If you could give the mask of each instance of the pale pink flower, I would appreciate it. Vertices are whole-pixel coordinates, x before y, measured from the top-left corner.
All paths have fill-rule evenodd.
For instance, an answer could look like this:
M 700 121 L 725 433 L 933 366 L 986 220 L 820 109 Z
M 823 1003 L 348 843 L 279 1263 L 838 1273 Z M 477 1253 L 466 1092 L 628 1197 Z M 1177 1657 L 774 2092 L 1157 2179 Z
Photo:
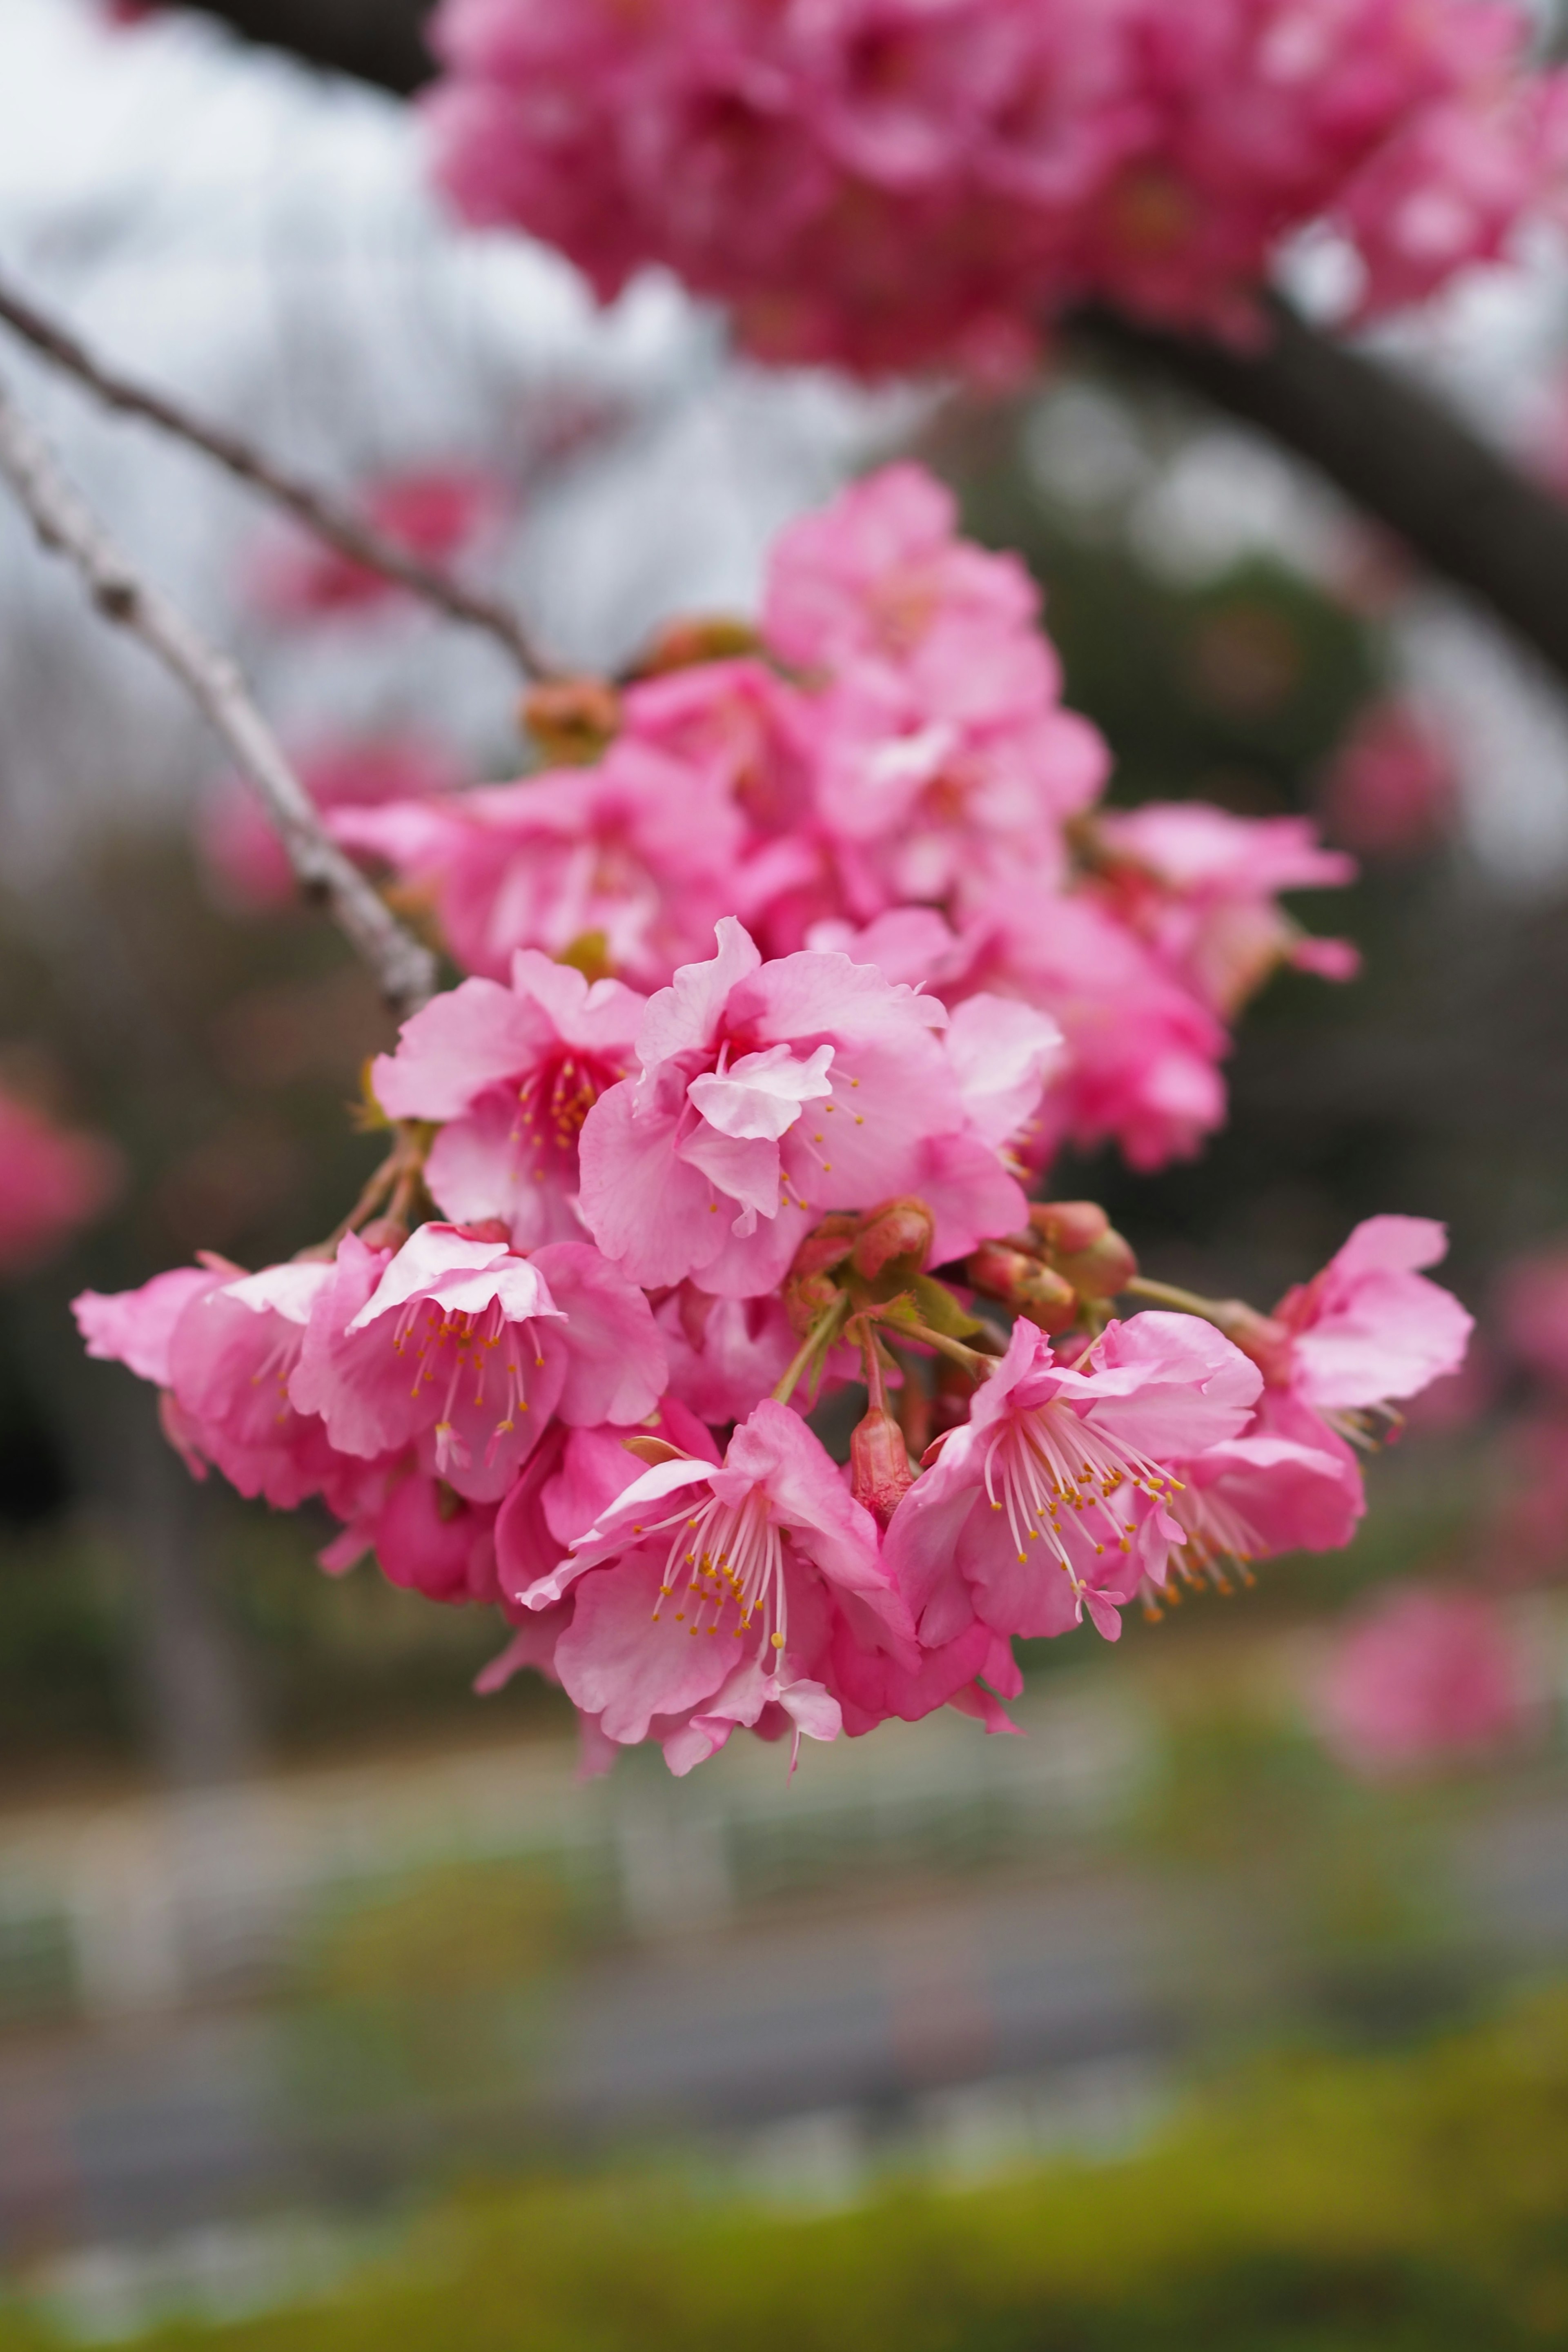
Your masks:
M 329 1282 L 319 1291 L 289 1394 L 298 1409 L 320 1414 L 332 1444 L 347 1454 L 374 1458 L 414 1446 L 420 1467 L 475 1503 L 499 1500 L 557 1412 L 570 1423 L 636 1423 L 653 1408 L 665 1382 L 663 1350 L 646 1300 L 584 1244 L 552 1244 L 525 1258 L 505 1244 L 429 1223 L 392 1255 L 345 1236 Z
M 0 1089 L 0 1277 L 24 1271 L 59 1250 L 73 1233 L 94 1221 L 107 1208 L 121 1181 L 121 1162 L 113 1147 L 99 1136 L 64 1129 L 33 1106 Z
M 357 1507 L 374 1481 L 365 1461 L 346 1459 L 331 1443 L 318 1416 L 293 1405 L 289 1392 L 313 1305 L 331 1278 L 331 1267 L 315 1261 L 275 1265 L 252 1275 L 210 1255 L 198 1266 L 169 1270 L 133 1292 L 110 1296 L 84 1292 L 72 1305 L 89 1355 L 121 1362 L 163 1391 L 164 1431 L 197 1477 L 215 1465 L 239 1492 L 287 1509 L 319 1493 L 340 1516 Z
M 886 1559 L 912 1610 L 922 1645 L 934 1649 L 961 1636 L 975 1616 L 1000 1636 L 1064 1633 L 1088 1615 L 1108 1640 L 1121 1633 L 1120 1611 L 1146 1576 L 1162 1579 L 1166 1549 L 1182 1536 L 1169 1511 L 1174 1465 L 1240 1436 L 1262 1382 L 1256 1367 L 1214 1328 L 1188 1317 L 1149 1312 L 1111 1325 L 1075 1365 L 1061 1363 L 1043 1334 L 1024 1318 L 1016 1321 L 1005 1355 L 975 1395 L 968 1423 L 950 1433 L 895 1513 L 887 1534 Z
M 1265 1404 L 1272 1414 L 1284 1395 L 1347 1433 L 1359 1432 L 1358 1415 L 1418 1393 L 1435 1380 L 1458 1370 L 1465 1356 L 1474 1319 L 1452 1295 L 1426 1278 L 1422 1269 L 1439 1262 L 1447 1251 L 1447 1231 L 1435 1220 L 1384 1214 L 1361 1223 L 1319 1276 L 1289 1292 L 1274 1309 L 1273 1322 L 1284 1338 L 1266 1337 L 1257 1350 L 1268 1383 Z
M 395 1055 L 377 1057 L 371 1077 L 378 1103 L 390 1118 L 443 1122 L 425 1166 L 430 1193 L 447 1218 L 465 1224 L 500 1219 L 519 1251 L 584 1235 L 577 1210 L 579 1133 L 593 1105 L 634 1063 L 633 1045 L 647 1000 L 614 979 L 589 982 L 581 972 L 530 949 L 514 955 L 510 988 L 479 977 L 436 998 L 404 1025 Z
M 136 1289 L 110 1295 L 84 1289 L 70 1305 L 89 1358 L 122 1363 L 139 1377 L 165 1391 L 171 1384 L 169 1352 L 174 1329 L 189 1301 L 229 1279 L 243 1278 L 244 1269 L 210 1258 L 196 1265 L 167 1269 Z
M 1289 963 L 1335 979 L 1353 978 L 1360 961 L 1350 943 L 1309 935 L 1276 903 L 1280 891 L 1345 885 L 1355 878 L 1355 864 L 1343 854 L 1321 848 L 1310 821 L 1296 817 L 1243 818 L 1202 803 L 1150 803 L 1130 812 L 1101 812 L 1094 825 L 1102 859 L 1096 886 L 1116 917 L 1150 943 L 1162 963 L 1221 1019 L 1231 1020 L 1279 965 Z
M 532 947 L 554 957 L 596 933 L 615 971 L 634 983 L 658 986 L 701 942 L 731 902 L 745 826 L 716 769 L 689 766 L 633 740 L 620 740 L 595 769 L 570 769 L 447 799 L 333 812 L 330 829 L 344 845 L 387 860 L 404 884 L 431 901 L 455 959 L 470 972 L 505 981 L 516 949 Z
M 470 467 L 450 466 L 407 469 L 378 477 L 363 484 L 359 500 L 367 522 L 404 551 L 445 568 L 483 536 L 493 535 L 510 503 L 505 488 L 494 478 Z M 323 541 L 297 531 L 282 530 L 258 546 L 251 564 L 250 591 L 259 609 L 279 619 L 299 620 L 323 614 L 363 612 L 378 608 L 405 593 L 384 574 L 363 567 Z
M 1337 752 L 1322 782 L 1321 802 L 1325 824 L 1332 835 L 1358 852 L 1375 856 L 1407 855 L 1427 847 L 1445 832 L 1456 810 L 1458 781 L 1452 757 L 1423 716 L 1402 698 L 1392 695 L 1363 709 Z
M 582 1210 L 597 1244 L 634 1281 L 658 1287 L 693 1277 L 715 1296 L 762 1296 L 778 1283 L 805 1234 L 822 1213 L 910 1193 L 927 1199 L 936 1215 L 935 1261 L 963 1253 L 984 1234 L 1016 1229 L 1025 1206 L 1017 1187 L 967 1119 L 955 1075 L 934 1032 L 946 1025 L 942 1007 L 843 957 L 803 951 L 765 965 L 742 925 L 730 918 L 717 925 L 718 953 L 708 963 L 687 965 L 651 1002 L 637 1041 L 641 1075 L 609 1090 L 590 1113 L 581 1136 Z
M 879 1557 L 875 1523 L 849 1496 L 831 1459 L 797 1415 L 770 1400 L 763 1402 L 731 1437 L 722 1465 L 680 1457 L 650 1468 L 611 1506 L 563 1564 L 529 1591 L 529 1605 L 543 1609 L 574 1594 L 574 1621 L 554 1644 L 554 1667 L 569 1695 L 608 1739 L 623 1745 L 658 1738 L 673 1770 L 683 1773 L 723 1745 L 737 1727 L 831 1739 L 841 1727 L 840 1706 L 829 1685 L 836 1631 L 846 1622 L 856 1643 L 918 1664 L 907 1612 Z
M 411 734 L 384 737 L 343 738 L 307 746 L 293 756 L 297 772 L 318 809 L 435 798 L 455 790 L 463 780 L 456 757 L 444 746 Z M 237 777 L 229 776 L 201 803 L 196 837 L 204 862 L 221 898 L 245 908 L 267 909 L 287 904 L 296 893 L 295 875 L 273 824 L 262 811 L 252 789 Z
M 1530 1730 L 1539 1710 L 1525 1661 L 1497 1604 L 1480 1593 L 1410 1585 L 1374 1594 L 1346 1627 L 1319 1695 L 1318 1714 L 1329 1747 L 1352 1769 L 1373 1778 L 1410 1773 L 1451 1760 L 1482 1758 L 1515 1745 Z

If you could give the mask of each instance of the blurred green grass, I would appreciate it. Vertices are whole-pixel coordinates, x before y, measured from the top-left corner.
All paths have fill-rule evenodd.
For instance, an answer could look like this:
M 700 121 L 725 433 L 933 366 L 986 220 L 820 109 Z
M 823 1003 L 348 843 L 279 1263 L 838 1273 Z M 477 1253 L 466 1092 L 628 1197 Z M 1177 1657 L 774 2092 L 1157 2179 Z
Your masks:
M 678 2163 L 597 2179 L 472 2190 L 414 2224 L 395 2258 L 362 2272 L 331 2302 L 221 2328 L 174 2326 L 142 2340 L 158 2352 L 216 2341 L 239 2352 L 1488 2352 L 1568 2344 L 1568 1990 L 1536 1995 L 1499 2020 L 1395 2057 L 1331 2061 L 1282 2057 L 1199 2099 L 1142 2155 L 1112 2164 L 1054 2165 L 958 2191 L 893 2177 L 853 2210 L 804 2216 L 767 2210 Z M 0 2322 L 0 2352 L 38 2352 L 58 2340 L 36 2320 Z

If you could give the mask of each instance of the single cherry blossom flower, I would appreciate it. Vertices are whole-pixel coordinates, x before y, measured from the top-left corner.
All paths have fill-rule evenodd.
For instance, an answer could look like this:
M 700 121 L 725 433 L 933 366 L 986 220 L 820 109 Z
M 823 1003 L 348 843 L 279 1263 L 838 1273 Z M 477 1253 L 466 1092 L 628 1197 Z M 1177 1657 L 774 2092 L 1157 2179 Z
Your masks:
M 647 1000 L 614 979 L 589 982 L 580 971 L 529 949 L 514 956 L 510 988 L 479 977 L 436 998 L 404 1025 L 395 1055 L 377 1057 L 371 1078 L 377 1100 L 390 1118 L 443 1122 L 424 1168 L 426 1186 L 447 1218 L 468 1224 L 500 1219 L 518 1250 L 583 1236 L 578 1209 L 578 1134 L 593 1105 L 634 1063 L 633 1045 Z
M 346 1235 L 329 1281 L 318 1294 L 289 1393 L 299 1410 L 319 1412 L 332 1444 L 344 1453 L 373 1457 L 414 1446 L 421 1467 L 472 1502 L 499 1501 L 557 1411 L 568 1423 L 636 1422 L 653 1408 L 664 1385 L 664 1356 L 647 1301 L 585 1244 L 552 1244 L 524 1258 L 504 1243 L 441 1224 L 427 1224 L 392 1255 Z
M 1163 1577 L 1165 1550 L 1181 1534 L 1169 1507 L 1179 1481 L 1173 1465 L 1240 1435 L 1262 1382 L 1256 1367 L 1215 1330 L 1193 1317 L 1146 1312 L 1109 1328 L 1073 1366 L 1059 1361 L 1043 1333 L 1023 1317 L 1016 1323 L 1006 1353 L 975 1394 L 968 1423 L 952 1432 L 895 1513 L 886 1540 L 886 1559 L 913 1612 L 922 1645 L 936 1648 L 963 1633 L 974 1616 L 1000 1635 L 1059 1635 L 1088 1616 L 1109 1640 L 1120 1635 L 1119 1612 L 1146 1575 Z
M 609 1090 L 590 1113 L 581 1136 L 582 1210 L 596 1242 L 633 1281 L 661 1287 L 692 1276 L 715 1296 L 758 1297 L 776 1286 L 813 1222 L 826 1211 L 917 1193 L 936 1212 L 936 1260 L 963 1253 L 984 1233 L 1015 1228 L 1024 1213 L 1023 1195 L 966 1117 L 956 1077 L 933 1032 L 946 1025 L 942 1007 L 843 957 L 803 951 L 765 965 L 744 927 L 731 918 L 717 925 L 718 952 L 710 962 L 687 966 L 651 1001 L 637 1040 L 640 1075 Z
M 574 1595 L 574 1622 L 556 1642 L 553 1664 L 567 1692 L 609 1739 L 624 1745 L 658 1738 L 673 1770 L 682 1773 L 723 1745 L 737 1726 L 831 1739 L 842 1727 L 840 1706 L 827 1682 L 839 1626 L 860 1646 L 892 1654 L 913 1672 L 920 1664 L 906 1610 L 879 1557 L 875 1523 L 850 1497 L 830 1457 L 795 1413 L 768 1399 L 733 1433 L 721 1465 L 682 1456 L 652 1466 L 609 1507 L 563 1562 L 524 1596 L 537 1609 Z

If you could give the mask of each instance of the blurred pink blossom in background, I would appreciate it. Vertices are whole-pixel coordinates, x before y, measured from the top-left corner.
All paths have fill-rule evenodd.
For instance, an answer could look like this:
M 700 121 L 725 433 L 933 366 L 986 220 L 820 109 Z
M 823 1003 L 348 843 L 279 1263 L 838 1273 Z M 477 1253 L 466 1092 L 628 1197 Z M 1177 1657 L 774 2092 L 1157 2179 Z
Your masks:
M 1505 1749 L 1521 1740 L 1537 1719 L 1540 1706 L 1523 1654 L 1497 1602 L 1478 1592 L 1406 1584 L 1379 1591 L 1349 1619 L 1318 1695 L 1319 1719 L 1329 1747 L 1351 1769 L 1369 1777 L 1395 1775 Z
M 100 1137 L 62 1129 L 39 1108 L 0 1089 L 0 1277 L 21 1272 L 47 1258 L 75 1232 L 94 1221 L 108 1206 L 121 1182 L 121 1162 L 113 1146 Z

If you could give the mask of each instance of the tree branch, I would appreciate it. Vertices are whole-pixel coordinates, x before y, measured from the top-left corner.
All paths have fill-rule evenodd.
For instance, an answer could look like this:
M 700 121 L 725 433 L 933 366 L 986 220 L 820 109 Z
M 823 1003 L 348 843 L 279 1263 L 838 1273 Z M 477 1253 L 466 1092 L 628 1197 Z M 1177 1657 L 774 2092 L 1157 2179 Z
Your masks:
M 141 417 L 205 454 L 291 512 L 307 529 L 351 560 L 397 583 L 464 624 L 482 629 L 503 645 L 527 676 L 544 679 L 555 675 L 515 613 L 504 602 L 470 590 L 440 569 L 419 559 L 228 429 L 207 423 L 164 395 L 133 383 L 97 361 L 75 336 L 0 278 L 0 318 L 37 351 L 119 411 Z
M 1143 366 L 1155 366 L 1225 410 L 1259 427 L 1318 470 L 1438 572 L 1492 607 L 1563 676 L 1568 678 L 1568 511 L 1531 485 L 1433 398 L 1394 372 L 1314 331 L 1282 304 L 1274 306 L 1275 341 L 1264 351 L 1241 352 L 1196 338 L 1162 333 L 1106 314 L 1078 323 L 1098 344 Z M 195 0 L 195 5 L 246 35 L 405 95 L 434 71 L 422 38 L 433 0 Z
M 1272 339 L 1260 350 L 1240 352 L 1204 340 L 1149 330 L 1107 311 L 1086 312 L 1071 324 L 1089 348 L 1169 375 L 1306 458 L 1362 509 L 1454 583 L 1484 601 L 1560 673 L 1568 678 L 1568 509 L 1481 441 L 1436 397 L 1413 382 L 1313 330 L 1281 299 L 1268 301 Z
M 224 742 L 268 813 L 305 894 L 326 906 L 375 977 L 393 1013 L 405 1019 L 436 992 L 435 957 L 403 928 L 363 875 L 325 834 L 320 816 L 231 661 L 209 646 L 171 602 L 138 574 L 59 469 L 46 443 L 0 384 L 0 467 L 43 545 L 61 554 L 78 572 L 99 612 L 139 638 L 178 679 Z

